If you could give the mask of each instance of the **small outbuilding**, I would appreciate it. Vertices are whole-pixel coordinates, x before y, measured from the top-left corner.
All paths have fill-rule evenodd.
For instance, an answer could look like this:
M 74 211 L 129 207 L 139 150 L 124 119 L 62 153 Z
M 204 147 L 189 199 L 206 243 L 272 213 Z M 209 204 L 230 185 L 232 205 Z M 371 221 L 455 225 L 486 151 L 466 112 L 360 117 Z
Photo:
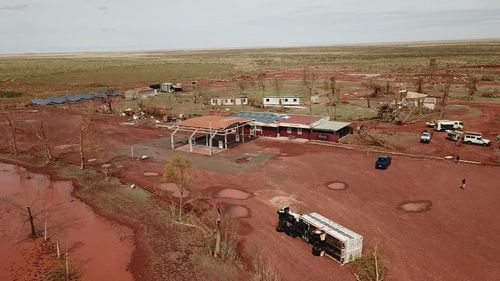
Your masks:
M 236 98 L 215 98 L 211 99 L 211 105 L 214 106 L 223 106 L 242 105 L 248 105 L 248 98 L 246 97 L 240 97 Z
M 268 97 L 264 97 L 263 100 L 263 105 L 266 106 L 300 106 L 300 97 L 296 96 L 285 96 L 281 97 L 275 96 L 270 96 Z

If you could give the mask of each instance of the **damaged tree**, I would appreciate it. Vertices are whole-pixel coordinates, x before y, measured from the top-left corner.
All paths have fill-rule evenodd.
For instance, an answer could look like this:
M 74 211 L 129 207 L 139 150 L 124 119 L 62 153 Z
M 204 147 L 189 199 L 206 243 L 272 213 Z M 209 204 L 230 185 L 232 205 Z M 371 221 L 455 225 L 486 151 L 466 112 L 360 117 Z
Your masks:
M 365 96 L 367 103 L 367 107 L 370 108 L 371 108 L 371 104 L 370 103 L 371 99 L 377 97 L 382 90 L 382 88 L 380 84 L 376 81 L 374 79 L 370 79 L 366 82 L 362 83 L 363 86 L 372 91 L 371 92 L 371 93 L 366 94 Z
M 261 90 L 261 93 L 262 101 L 265 95 L 265 87 L 266 89 L 265 81 L 266 73 L 264 72 L 260 72 L 257 76 L 257 85 L 260 92 Z
M 101 101 L 107 106 L 109 113 L 113 113 L 113 104 L 114 100 L 113 96 L 115 95 L 115 90 L 113 89 L 107 89 L 103 92 Z
M 49 138 L 44 125 L 44 121 L 40 121 L 40 125 L 38 129 L 34 130 L 33 134 L 39 139 L 42 145 L 42 150 L 45 155 L 47 162 L 49 162 L 53 160 L 52 152 Z
M 183 198 L 186 191 L 189 191 L 192 187 L 194 180 L 194 175 L 191 167 L 191 163 L 186 159 L 176 155 L 174 155 L 171 159 L 169 163 L 165 166 L 163 176 L 165 180 L 175 184 L 179 192 L 179 215 L 178 220 L 182 221 Z
M 379 244 L 377 244 L 372 252 L 364 255 L 358 260 L 354 262 L 354 270 L 353 274 L 357 281 L 383 281 L 385 278 L 387 273 L 387 269 L 381 261 L 378 252 L 378 248 Z
M 318 76 L 316 72 L 311 71 L 307 66 L 303 70 L 303 85 L 308 93 L 310 102 L 309 105 L 310 114 L 312 114 L 312 100 L 313 92 L 315 85 L 318 80 Z
M 445 108 L 448 102 L 452 80 L 451 79 L 447 79 L 447 80 L 443 86 L 442 91 L 442 104 L 440 113 L 440 117 L 443 117 Z
M 16 129 L 13 120 L 12 120 L 4 113 L 2 113 L 2 115 L 7 121 L 9 126 L 10 132 L 11 143 L 13 151 L 15 156 L 18 156 L 18 152 L 16 134 Z
M 468 89 L 468 94 L 469 100 L 473 100 L 473 98 L 476 93 L 478 89 L 478 85 L 479 79 L 475 76 L 468 76 L 466 84 L 466 88 Z
M 328 113 L 331 120 L 336 120 L 336 115 L 340 92 L 340 88 L 341 87 L 337 86 L 336 78 L 332 76 L 329 80 L 329 83 L 325 81 L 325 90 L 327 90 L 328 91 L 327 96 L 328 100 L 326 104 L 326 108 Z M 330 109 L 330 107 L 333 107 L 333 113 Z

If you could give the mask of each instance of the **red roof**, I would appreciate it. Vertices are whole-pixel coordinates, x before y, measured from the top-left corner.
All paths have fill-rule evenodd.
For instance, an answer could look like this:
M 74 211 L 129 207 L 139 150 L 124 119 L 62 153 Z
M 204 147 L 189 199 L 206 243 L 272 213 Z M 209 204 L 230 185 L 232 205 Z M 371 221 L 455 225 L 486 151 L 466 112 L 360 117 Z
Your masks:
M 217 116 L 210 115 L 206 116 L 197 117 L 193 118 L 182 121 L 178 124 L 179 126 L 195 128 L 208 129 L 212 129 L 217 130 L 224 129 L 234 124 L 250 122 L 253 119 L 243 118 L 228 117 L 222 116 Z
M 289 117 L 284 119 L 279 120 L 279 123 L 288 123 L 292 124 L 309 125 L 325 117 L 319 116 L 297 115 L 286 115 Z

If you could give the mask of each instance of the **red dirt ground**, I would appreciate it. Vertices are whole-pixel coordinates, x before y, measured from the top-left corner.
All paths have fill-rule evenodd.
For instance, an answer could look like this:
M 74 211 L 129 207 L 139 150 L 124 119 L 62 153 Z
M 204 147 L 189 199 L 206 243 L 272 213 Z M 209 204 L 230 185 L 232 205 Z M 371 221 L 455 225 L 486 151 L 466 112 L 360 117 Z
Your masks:
M 276 232 L 277 209 L 287 205 L 298 211 L 316 211 L 365 236 L 365 252 L 381 241 L 380 252 L 389 269 L 389 277 L 385 280 L 498 280 L 500 259 L 500 222 L 493 219 L 498 210 L 500 173 L 500 167 L 472 165 L 442 160 L 432 160 L 395 156 L 391 167 L 386 171 L 374 170 L 375 155 L 350 150 L 307 144 L 283 143 L 258 139 L 222 153 L 239 155 L 259 151 L 272 152 L 275 156 L 252 169 L 236 173 L 226 173 L 209 169 L 196 169 L 201 174 L 196 192 L 221 204 L 227 213 L 237 216 L 244 260 L 248 263 L 258 251 L 273 264 L 284 280 L 314 280 L 334 277 L 335 280 L 354 280 L 350 266 L 341 266 L 330 259 L 312 257 L 310 245 Z M 119 149 L 158 138 L 159 134 L 166 133 L 150 128 L 120 126 L 121 117 L 99 116 L 94 123 L 103 130 L 100 139 L 110 157 Z M 27 124 L 44 116 L 50 123 L 50 136 L 55 147 L 77 143 L 79 115 L 71 111 L 49 108 L 40 108 L 38 113 L 18 112 L 15 116 Z M 155 191 L 161 182 L 161 177 L 144 177 L 143 171 L 163 171 L 164 161 L 133 161 L 121 156 L 110 162 L 125 166 L 118 174 L 126 180 Z M 478 126 L 485 134 L 496 129 L 498 111 L 496 105 L 478 104 L 483 116 L 466 118 L 466 126 Z M 435 134 L 431 145 L 422 145 L 416 140 L 414 145 L 408 145 L 407 151 L 445 156 L 454 152 L 454 144 Z M 497 149 L 462 145 L 460 149 L 462 159 L 486 161 Z M 397 132 L 414 132 L 417 137 L 423 127 L 423 122 L 398 127 L 379 123 L 375 128 Z M 400 209 L 401 204 L 414 201 L 427 201 L 432 204 L 428 210 L 421 212 L 406 212 Z M 253 194 L 247 199 L 222 198 L 216 194 L 226 188 L 238 189 Z M 53 153 L 75 163 L 78 159 L 78 153 L 66 146 Z M 343 182 L 349 187 L 344 190 L 330 190 L 324 184 L 328 182 Z M 22 137 L 19 144 L 22 150 L 29 149 L 29 139 Z M 463 178 L 467 178 L 467 190 L 460 190 L 459 186 Z M 215 163 L 228 160 L 218 155 L 211 158 Z M 5 151 L 8 143 L 4 136 L 0 136 Z M 191 154 L 179 152 L 189 159 Z

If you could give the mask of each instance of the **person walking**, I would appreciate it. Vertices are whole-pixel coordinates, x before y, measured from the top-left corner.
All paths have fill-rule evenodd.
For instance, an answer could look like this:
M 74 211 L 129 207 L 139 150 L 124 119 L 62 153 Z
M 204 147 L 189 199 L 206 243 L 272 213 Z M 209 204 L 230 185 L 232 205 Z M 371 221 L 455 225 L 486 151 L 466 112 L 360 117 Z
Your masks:
M 460 156 L 458 155 L 456 155 L 456 163 L 458 164 L 460 160 Z
M 463 190 L 465 190 L 466 179 L 464 179 L 466 178 L 462 179 L 462 183 L 460 188 Z

